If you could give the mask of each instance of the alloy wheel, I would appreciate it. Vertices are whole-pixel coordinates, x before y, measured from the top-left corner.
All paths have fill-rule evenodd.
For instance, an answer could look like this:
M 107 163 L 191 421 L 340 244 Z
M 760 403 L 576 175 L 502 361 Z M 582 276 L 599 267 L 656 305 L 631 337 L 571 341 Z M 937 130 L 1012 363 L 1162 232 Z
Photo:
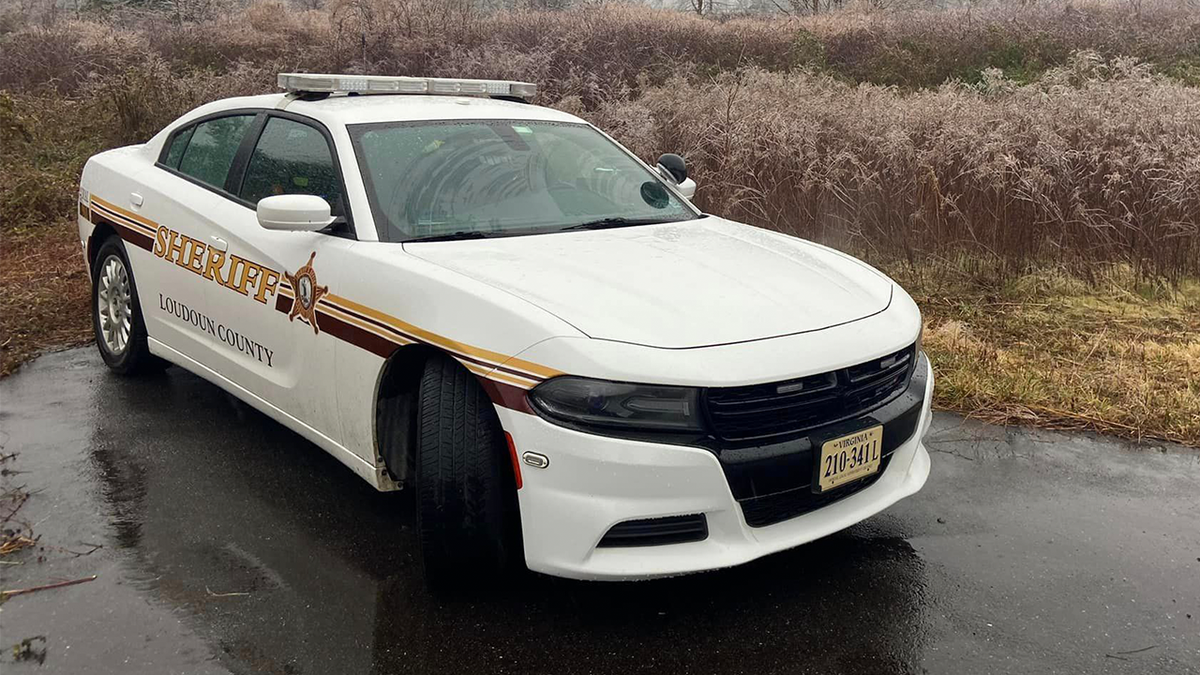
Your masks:
M 121 355 L 128 345 L 131 332 L 133 311 L 130 278 L 124 261 L 116 255 L 111 255 L 103 262 L 98 280 L 97 307 L 101 337 L 107 350 L 114 355 Z

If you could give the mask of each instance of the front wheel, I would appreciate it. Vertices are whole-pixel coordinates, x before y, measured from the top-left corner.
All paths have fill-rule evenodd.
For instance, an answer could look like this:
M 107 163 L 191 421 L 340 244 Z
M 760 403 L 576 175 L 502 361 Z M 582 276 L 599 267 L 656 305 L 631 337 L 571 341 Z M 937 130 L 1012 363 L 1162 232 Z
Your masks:
M 512 465 L 498 417 L 490 399 L 467 370 L 447 356 L 435 356 L 426 363 L 419 388 L 416 461 L 417 517 L 426 580 L 437 590 L 451 590 L 457 587 L 478 585 L 481 581 L 492 579 L 522 564 L 518 506 Z
M 130 264 L 122 242 L 118 237 L 112 236 L 101 245 L 92 267 L 92 301 L 94 334 L 101 356 L 108 367 L 119 374 L 130 375 L 162 368 L 166 363 L 149 353 L 145 325 Z

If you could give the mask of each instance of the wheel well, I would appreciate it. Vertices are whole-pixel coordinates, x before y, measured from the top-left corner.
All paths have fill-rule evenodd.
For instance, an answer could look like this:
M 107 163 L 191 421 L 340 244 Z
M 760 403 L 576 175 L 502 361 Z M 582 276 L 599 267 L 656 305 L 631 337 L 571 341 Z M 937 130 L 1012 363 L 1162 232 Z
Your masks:
M 382 369 L 376 397 L 376 444 L 377 450 L 393 480 L 403 484 L 413 475 L 416 444 L 416 402 L 425 362 L 432 356 L 439 353 L 438 349 L 425 345 L 415 344 L 397 348 L 387 359 Z
M 102 223 L 94 226 L 93 230 L 87 242 L 87 259 L 89 266 L 89 270 L 94 267 L 96 256 L 103 243 L 111 236 L 116 236 L 116 232 L 111 226 Z

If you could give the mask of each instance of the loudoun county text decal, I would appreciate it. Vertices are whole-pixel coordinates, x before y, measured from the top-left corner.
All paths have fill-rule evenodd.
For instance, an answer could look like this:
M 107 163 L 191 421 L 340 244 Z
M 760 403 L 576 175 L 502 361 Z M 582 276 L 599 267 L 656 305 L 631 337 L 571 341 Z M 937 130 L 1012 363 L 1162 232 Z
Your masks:
M 263 363 L 272 368 L 273 350 L 214 319 L 207 315 L 169 297 L 159 293 L 160 309 L 201 330 L 208 333 L 222 343 Z

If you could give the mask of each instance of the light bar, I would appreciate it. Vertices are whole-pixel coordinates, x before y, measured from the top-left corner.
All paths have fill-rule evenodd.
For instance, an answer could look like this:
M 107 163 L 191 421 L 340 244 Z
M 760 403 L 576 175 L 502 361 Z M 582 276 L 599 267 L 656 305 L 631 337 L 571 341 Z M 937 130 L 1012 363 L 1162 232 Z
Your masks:
M 278 86 L 290 92 L 303 93 L 341 93 L 420 94 L 507 97 L 528 100 L 536 96 L 537 84 L 511 81 L 389 76 L 286 73 L 279 73 Z

